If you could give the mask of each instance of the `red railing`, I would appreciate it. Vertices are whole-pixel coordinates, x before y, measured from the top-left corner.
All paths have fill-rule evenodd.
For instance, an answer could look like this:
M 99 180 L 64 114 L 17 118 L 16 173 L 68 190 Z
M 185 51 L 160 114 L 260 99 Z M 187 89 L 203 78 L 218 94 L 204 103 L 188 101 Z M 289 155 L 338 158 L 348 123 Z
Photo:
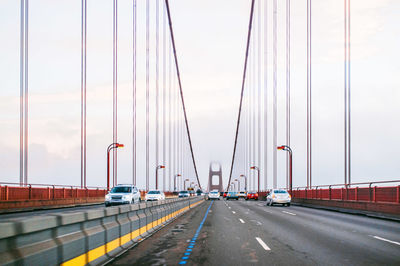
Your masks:
M 291 195 L 296 198 L 311 199 L 337 200 L 348 201 L 382 202 L 393 203 L 400 203 L 400 185 L 394 186 L 390 184 L 396 183 L 400 183 L 400 180 L 394 180 L 392 181 L 382 181 L 358 183 L 354 183 L 350 185 L 341 184 L 313 186 L 311 189 L 304 187 L 298 187 L 293 189 Z M 378 184 L 383 184 L 386 186 L 375 186 Z
M 39 184 L 29 184 L 25 186 L 21 186 L 17 183 L 0 183 L 0 201 L 11 201 L 34 200 L 58 199 L 79 198 L 83 198 L 104 197 L 106 193 L 106 189 L 103 187 L 89 187 L 83 188 L 76 186 L 59 185 Z

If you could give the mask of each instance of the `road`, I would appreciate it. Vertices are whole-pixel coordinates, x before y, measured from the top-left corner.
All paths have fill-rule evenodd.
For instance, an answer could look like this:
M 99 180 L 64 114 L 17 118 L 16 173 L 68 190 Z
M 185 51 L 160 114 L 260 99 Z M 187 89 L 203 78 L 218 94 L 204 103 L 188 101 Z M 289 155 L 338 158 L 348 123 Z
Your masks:
M 176 220 L 136 246 L 112 262 L 111 265 L 175 265 L 179 264 L 198 265 L 288 265 L 292 264 L 299 265 L 400 265 L 400 223 L 368 217 L 323 210 L 295 206 L 287 207 L 276 206 L 270 207 L 265 206 L 264 202 L 252 201 L 221 201 L 207 202 Z

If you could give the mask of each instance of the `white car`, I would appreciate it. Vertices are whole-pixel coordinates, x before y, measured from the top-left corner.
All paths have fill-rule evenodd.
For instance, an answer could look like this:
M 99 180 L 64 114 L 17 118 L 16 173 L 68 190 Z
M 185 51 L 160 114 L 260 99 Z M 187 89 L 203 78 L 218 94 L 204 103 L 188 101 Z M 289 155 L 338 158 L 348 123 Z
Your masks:
M 271 206 L 274 204 L 281 204 L 285 206 L 290 206 L 291 201 L 291 197 L 289 193 L 285 190 L 279 189 L 273 189 L 268 195 L 266 199 L 267 205 Z
M 132 185 L 118 185 L 114 187 L 110 190 L 110 191 L 105 197 L 105 206 L 107 207 L 111 205 L 128 204 L 140 202 L 140 193 L 137 187 L 136 187 Z
M 214 190 L 208 193 L 208 200 L 220 200 L 220 195 L 219 191 L 215 190 Z
M 164 193 L 158 190 L 152 190 L 150 191 L 146 194 L 145 199 L 147 201 L 152 201 L 165 200 L 165 196 Z

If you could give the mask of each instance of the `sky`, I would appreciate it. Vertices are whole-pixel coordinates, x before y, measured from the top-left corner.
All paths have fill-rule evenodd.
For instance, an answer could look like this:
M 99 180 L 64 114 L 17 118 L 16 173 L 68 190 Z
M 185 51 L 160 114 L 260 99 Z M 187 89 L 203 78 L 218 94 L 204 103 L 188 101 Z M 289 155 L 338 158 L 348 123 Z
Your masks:
M 250 0 L 171 0 L 170 4 L 184 95 L 196 162 L 202 187 L 207 187 L 209 164 L 214 161 L 222 163 L 224 186 L 229 176 L 239 103 L 250 7 Z M 80 180 L 80 76 L 81 0 L 30 0 L 29 21 L 29 183 L 78 184 Z M 395 0 L 352 0 L 351 6 L 352 180 L 358 182 L 399 179 L 400 131 L 399 119 L 400 81 L 398 74 L 400 70 L 400 30 L 399 26 L 400 2 Z M 344 87 L 343 37 L 344 31 L 343 0 L 312 1 L 312 22 L 313 158 L 313 185 L 343 183 L 344 163 L 343 103 Z M 112 140 L 112 0 L 88 0 L 87 93 L 87 177 L 89 186 L 104 186 L 106 178 L 106 148 Z M 0 117 L 0 182 L 19 182 L 19 57 L 20 1 L 2 0 L 0 4 Z M 306 182 L 306 0 L 291 1 L 291 144 L 294 154 L 294 186 L 304 186 Z M 127 147 L 118 151 L 118 177 L 120 183 L 130 183 L 132 178 L 132 40 L 132 1 L 118 0 L 118 139 Z M 138 187 L 143 188 L 145 184 L 144 136 L 145 120 L 145 1 L 138 0 L 138 10 Z M 267 93 L 268 101 L 267 132 L 262 123 L 262 135 L 268 134 L 267 156 L 261 156 L 260 161 L 267 160 L 268 170 L 260 164 L 262 176 L 268 175 L 267 183 L 262 179 L 262 187 L 271 187 L 272 180 L 272 1 L 261 1 L 262 11 L 267 4 L 268 14 L 268 28 L 260 27 L 262 33 L 267 32 L 267 67 L 262 69 L 262 73 L 267 73 L 267 91 L 261 90 L 261 96 Z M 285 1 L 278 1 L 278 143 L 285 144 L 285 81 Z M 151 2 L 151 76 L 150 87 L 154 89 L 155 61 L 154 53 L 155 33 L 154 15 L 155 1 Z M 278 186 L 285 186 L 285 153 L 278 153 Z M 151 91 L 151 151 L 155 151 L 154 116 L 155 97 Z M 242 152 L 240 148 L 234 170 L 234 178 L 243 172 Z M 150 159 L 150 186 L 154 186 L 153 174 L 156 164 L 153 152 Z M 188 178 L 195 177 L 190 163 L 186 161 Z M 239 147 L 243 144 L 243 123 L 239 135 Z M 258 4 L 256 0 L 255 30 L 257 28 Z

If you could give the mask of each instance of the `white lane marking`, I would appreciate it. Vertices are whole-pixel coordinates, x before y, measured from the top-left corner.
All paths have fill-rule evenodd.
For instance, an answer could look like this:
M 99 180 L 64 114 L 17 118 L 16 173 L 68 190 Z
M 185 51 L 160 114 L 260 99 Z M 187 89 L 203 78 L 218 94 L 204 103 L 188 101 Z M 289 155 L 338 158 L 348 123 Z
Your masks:
M 234 214 L 237 212 L 233 211 L 231 212 Z
M 227 207 L 230 209 L 231 209 L 231 207 Z
M 258 242 L 266 251 L 270 251 L 271 250 L 265 243 L 261 238 L 257 237 L 254 238 L 258 241 Z
M 284 213 L 295 216 L 296 214 L 289 212 L 285 211 L 281 211 Z
M 244 224 L 245 223 L 244 220 L 243 220 L 239 218 L 240 222 Z
M 387 242 L 398 245 L 400 246 L 400 243 L 395 241 L 390 240 L 377 236 L 372 236 L 371 234 L 371 238 L 372 237 L 379 240 Z

